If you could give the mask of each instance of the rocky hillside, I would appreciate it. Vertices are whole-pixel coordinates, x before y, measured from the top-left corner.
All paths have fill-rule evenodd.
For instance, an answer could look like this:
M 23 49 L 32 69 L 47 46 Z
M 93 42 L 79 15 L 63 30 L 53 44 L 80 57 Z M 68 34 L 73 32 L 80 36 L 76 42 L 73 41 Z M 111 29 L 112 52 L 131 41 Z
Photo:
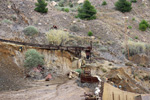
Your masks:
M 149 93 L 150 89 L 148 88 L 149 84 L 149 77 L 150 77 L 148 68 L 141 68 L 144 67 L 150 67 L 150 27 L 145 31 L 139 31 L 139 23 L 144 19 L 150 23 L 150 0 L 140 0 L 135 3 L 132 3 L 132 9 L 130 12 L 122 13 L 116 10 L 114 4 L 118 0 L 106 0 L 107 5 L 102 5 L 103 1 L 99 0 L 89 0 L 91 3 L 97 10 L 96 19 L 92 20 L 81 20 L 80 18 L 76 18 L 78 6 L 80 8 L 84 0 L 45 0 L 48 4 L 48 13 L 44 14 L 39 13 L 34 11 L 37 0 L 0 0 L 0 39 L 14 40 L 16 41 L 39 44 L 49 44 L 45 34 L 51 29 L 52 29 L 53 25 L 57 26 L 58 30 L 62 30 L 69 33 L 69 38 L 67 42 L 62 45 L 67 46 L 90 46 L 90 42 L 92 41 L 92 47 L 93 45 L 91 61 L 87 60 L 85 61 L 84 57 L 81 59 L 75 57 L 68 52 L 64 51 L 51 51 L 27 46 L 11 44 L 11 43 L 0 43 L 0 85 L 1 83 L 0 90 L 7 90 L 11 89 L 16 90 L 26 87 L 26 80 L 23 79 L 24 75 L 23 69 L 25 53 L 28 49 L 35 49 L 44 56 L 45 63 L 44 67 L 49 69 L 52 75 L 56 76 L 66 75 L 69 71 L 80 68 L 83 62 L 93 67 L 92 73 L 102 77 L 104 80 L 108 79 L 108 83 L 118 85 L 122 84 L 122 90 L 128 89 L 127 91 L 131 92 L 142 93 Z M 74 90 L 75 90 L 72 95 L 68 95 L 68 98 L 63 100 L 67 100 L 74 96 L 76 96 L 80 89 L 82 94 L 87 90 L 82 88 L 77 87 L 77 84 L 73 81 L 71 81 L 59 87 L 59 83 L 56 82 L 57 85 L 50 86 L 54 90 L 48 89 L 48 91 L 55 90 L 52 98 L 58 97 L 54 100 L 59 100 L 62 90 L 69 89 L 64 92 L 64 94 Z M 37 28 L 38 34 L 32 35 L 34 36 L 29 36 L 24 33 L 24 29 L 29 26 L 33 26 Z M 37 95 L 34 89 L 27 89 L 28 92 L 24 93 L 19 91 L 20 95 L 24 95 L 29 94 L 31 99 L 37 98 Z M 15 100 L 15 96 L 17 92 L 14 92 L 14 95 L 10 95 L 10 97 L 6 97 L 7 93 L 0 96 L 5 99 L 13 98 Z M 133 56 L 127 57 L 127 53 L 126 48 L 130 49 L 129 53 Z M 89 31 L 93 31 L 93 36 L 88 36 Z M 39 86 L 38 91 L 46 91 L 41 88 L 44 88 Z M 19 51 L 19 47 L 24 47 L 22 52 Z M 49 89 L 49 84 L 45 83 L 41 86 L 48 86 Z M 128 41 L 129 46 L 125 46 L 125 43 Z M 69 12 L 64 11 L 64 9 L 68 8 Z M 125 17 L 128 16 L 127 22 L 123 17 Z M 47 95 L 42 97 L 42 99 L 46 99 Z M 34 97 L 30 96 L 34 91 Z M 73 7 L 69 6 L 73 3 Z M 126 32 L 126 27 L 129 29 Z M 57 91 L 58 87 L 61 90 Z M 64 6 L 60 6 L 61 3 Z M 125 89 L 125 85 L 128 87 Z M 73 88 L 69 87 L 73 86 Z M 133 67 L 126 67 L 131 66 Z M 123 67 L 120 69 L 118 68 Z M 137 86 L 133 85 L 136 84 Z
M 96 40 L 101 41 L 99 42 L 94 44 L 95 48 L 99 52 L 98 56 L 104 57 L 106 59 L 115 61 L 115 63 L 117 59 L 120 62 L 125 60 L 123 55 L 122 54 L 123 44 L 125 41 L 125 25 L 123 17 L 128 16 L 129 18 L 126 25 L 131 27 L 127 35 L 127 38 L 136 42 L 138 41 L 143 42 L 149 43 L 150 38 L 149 37 L 150 30 L 143 32 L 138 29 L 138 25 L 143 18 L 149 22 L 150 11 L 149 8 L 150 2 L 147 0 L 143 1 L 145 2 L 139 1 L 136 3 L 132 3 L 132 7 L 133 7 L 132 11 L 127 13 L 122 13 L 116 10 L 114 4 L 117 0 L 106 0 L 107 4 L 108 5 L 102 6 L 102 1 L 96 0 L 90 0 L 97 10 L 97 19 L 88 21 L 84 20 L 81 20 L 75 17 L 77 14 L 77 9 L 79 4 L 76 4 L 78 1 L 71 2 L 75 5 L 73 8 L 68 8 L 71 10 L 68 13 L 60 10 L 62 8 L 58 6 L 54 6 L 51 1 L 47 1 L 48 3 L 48 9 L 49 9 L 47 14 L 41 14 L 37 12 L 34 11 L 35 5 L 33 4 L 37 1 L 35 0 L 23 0 L 25 1 L 16 0 L 10 1 L 12 0 L 4 0 L 0 2 L 0 10 L 2 11 L 0 15 L 1 25 L 0 23 L 1 31 L 0 38 L 10 39 L 35 43 L 38 43 L 47 44 L 48 42 L 45 36 L 45 33 L 54 25 L 56 25 L 59 29 L 63 29 L 67 30 L 70 34 L 77 36 L 87 37 L 87 33 L 91 30 Z M 33 37 L 24 35 L 23 30 L 27 25 L 32 25 L 36 27 L 37 27 L 40 32 L 38 35 L 32 36 Z M 81 44 L 81 43 L 74 39 L 74 44 L 71 45 L 76 45 Z M 109 52 L 102 52 L 100 51 L 104 48 L 104 49 Z M 64 3 L 65 7 L 68 7 L 68 2 Z M 59 0 L 55 3 L 59 5 Z M 20 11 L 19 15 L 16 11 Z M 146 1 L 146 6 L 145 4 Z M 15 7 L 16 9 L 13 8 Z

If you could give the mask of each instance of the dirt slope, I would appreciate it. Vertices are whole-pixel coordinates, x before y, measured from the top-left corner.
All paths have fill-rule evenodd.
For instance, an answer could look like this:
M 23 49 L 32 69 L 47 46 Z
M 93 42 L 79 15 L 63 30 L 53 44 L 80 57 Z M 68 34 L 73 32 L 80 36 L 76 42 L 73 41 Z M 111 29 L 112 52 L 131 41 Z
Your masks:
M 13 62 L 11 57 L 8 57 L 10 56 L 2 53 L 0 53 L 0 91 L 9 90 L 17 90 L 23 88 L 24 81 L 23 78 L 23 70 L 20 68 Z

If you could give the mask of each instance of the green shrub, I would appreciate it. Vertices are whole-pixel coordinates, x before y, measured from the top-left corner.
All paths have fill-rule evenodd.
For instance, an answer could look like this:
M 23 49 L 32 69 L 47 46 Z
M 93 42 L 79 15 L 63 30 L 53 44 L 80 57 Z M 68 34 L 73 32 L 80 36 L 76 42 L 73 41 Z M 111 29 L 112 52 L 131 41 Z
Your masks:
M 46 8 L 47 4 L 45 1 L 46 0 L 37 0 L 38 2 L 39 3 L 35 3 L 36 8 L 34 10 L 41 13 L 47 13 L 48 12 L 48 8 Z
M 1 23 L 12 24 L 13 22 L 7 19 L 5 19 L 1 21 L 3 22 Z
M 105 73 L 108 71 L 104 68 L 101 68 L 101 70 Z
M 65 1 L 64 0 L 60 0 L 58 5 L 61 7 L 65 7 L 64 6 Z
M 139 29 L 142 31 L 146 31 L 146 29 L 150 26 L 146 20 L 142 20 L 139 25 Z
M 135 36 L 135 39 L 138 39 L 138 36 Z
M 132 8 L 131 5 L 133 4 L 125 0 L 118 0 L 115 4 L 116 9 L 124 13 L 126 12 L 130 12 Z
M 140 23 L 139 28 L 141 31 L 146 31 L 147 27 L 145 24 L 141 24 Z
M 132 3 L 136 3 L 138 1 L 136 0 L 131 0 Z
M 36 27 L 32 26 L 29 26 L 27 27 L 23 30 L 24 34 L 28 36 L 32 36 L 38 33 L 38 31 Z
M 77 14 L 75 17 L 75 18 L 79 18 Z
M 64 4 L 63 3 L 59 3 L 60 8 L 61 7 L 64 7 Z
M 133 16 L 132 21 L 135 21 L 135 18 Z
M 83 6 L 80 8 L 78 8 L 78 16 L 80 19 L 84 19 L 89 20 L 96 19 L 96 14 L 97 12 L 94 6 L 90 4 L 92 3 L 89 2 L 89 0 L 85 0 Z
M 128 26 L 128 29 L 132 29 L 132 26 Z
M 81 69 L 76 69 L 75 72 L 78 72 L 80 74 L 84 71 Z
M 91 32 L 90 30 L 88 33 L 88 36 L 92 36 L 93 34 L 92 30 Z
M 148 26 L 149 28 L 149 25 L 147 21 L 145 20 L 143 20 L 139 23 L 141 24 L 145 24 L 147 28 Z
M 69 8 L 64 8 L 65 13 L 66 12 L 69 12 Z
M 42 65 L 40 66 L 44 65 L 44 57 L 38 52 L 34 49 L 30 49 L 26 51 L 28 52 L 25 53 L 25 59 L 24 66 L 28 68 L 38 67 L 36 66 L 40 65 Z
M 63 44 L 69 40 L 69 33 L 65 31 L 61 30 L 50 30 L 50 31 L 46 33 L 46 37 L 50 44 L 58 45 L 62 45 Z
M 107 5 L 107 3 L 108 2 L 104 1 L 103 0 L 102 5 Z

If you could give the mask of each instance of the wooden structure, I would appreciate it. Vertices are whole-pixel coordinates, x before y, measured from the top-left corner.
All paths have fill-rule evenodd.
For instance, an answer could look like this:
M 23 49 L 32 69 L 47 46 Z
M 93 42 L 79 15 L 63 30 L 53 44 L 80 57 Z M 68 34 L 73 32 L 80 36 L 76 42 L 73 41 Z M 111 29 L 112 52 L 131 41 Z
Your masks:
M 29 43 L 23 42 L 14 41 L 12 40 L 0 39 L 1 42 L 6 42 L 15 44 L 28 46 L 37 47 L 41 49 L 52 50 L 59 50 L 64 51 L 62 50 L 67 51 L 71 53 L 75 55 L 73 56 L 80 57 L 81 57 L 81 51 L 88 51 L 86 50 L 91 51 L 92 49 L 92 47 L 90 46 L 86 47 L 80 46 L 64 46 L 52 45 L 38 44 Z
M 85 100 L 99 100 L 96 96 L 92 94 L 87 94 L 85 92 L 83 96 L 85 97 Z
M 85 100 L 98 100 L 98 98 L 94 97 L 86 97 Z
M 85 65 L 87 66 L 82 66 L 81 69 L 83 70 L 83 74 L 82 72 L 80 76 L 81 80 L 81 83 L 98 83 L 100 81 L 96 78 L 98 77 L 95 77 L 91 76 L 91 66 L 89 66 Z

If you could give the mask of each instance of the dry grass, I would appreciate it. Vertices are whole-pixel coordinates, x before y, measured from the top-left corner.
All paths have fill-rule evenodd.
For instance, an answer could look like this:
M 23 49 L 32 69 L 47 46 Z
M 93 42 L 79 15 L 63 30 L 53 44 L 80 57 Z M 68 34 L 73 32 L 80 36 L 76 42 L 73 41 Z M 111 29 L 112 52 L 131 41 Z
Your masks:
M 50 31 L 46 33 L 46 37 L 50 44 L 59 45 L 63 44 L 68 41 L 69 37 L 69 33 L 62 30 L 50 30 Z
M 143 53 L 148 54 L 150 51 L 150 44 L 142 42 L 140 42 L 128 41 L 128 45 L 127 43 L 129 50 L 130 56 L 132 56 L 136 54 L 140 54 Z M 127 54 L 126 50 L 125 53 L 126 54 Z M 124 45 L 125 47 L 125 44 Z

